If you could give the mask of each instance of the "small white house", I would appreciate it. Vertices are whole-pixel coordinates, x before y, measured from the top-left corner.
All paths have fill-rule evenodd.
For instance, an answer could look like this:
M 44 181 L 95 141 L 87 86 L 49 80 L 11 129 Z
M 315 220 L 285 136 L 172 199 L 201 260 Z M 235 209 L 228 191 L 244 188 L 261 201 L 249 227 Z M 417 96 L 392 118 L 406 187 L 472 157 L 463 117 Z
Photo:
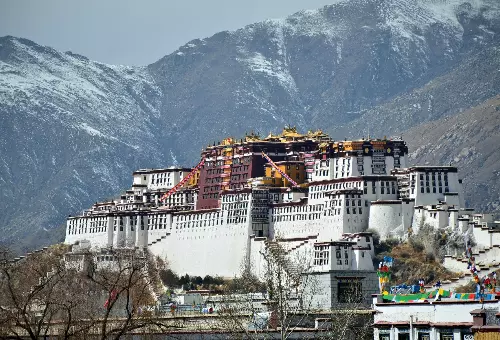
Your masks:
M 482 309 L 494 316 L 499 310 L 499 300 L 486 300 L 482 303 L 477 300 L 465 300 L 449 298 L 441 301 L 409 302 L 405 303 L 385 302 L 379 294 L 373 296 L 373 305 L 375 310 L 374 319 L 374 340 L 470 340 L 474 339 L 471 328 L 474 324 L 472 312 Z

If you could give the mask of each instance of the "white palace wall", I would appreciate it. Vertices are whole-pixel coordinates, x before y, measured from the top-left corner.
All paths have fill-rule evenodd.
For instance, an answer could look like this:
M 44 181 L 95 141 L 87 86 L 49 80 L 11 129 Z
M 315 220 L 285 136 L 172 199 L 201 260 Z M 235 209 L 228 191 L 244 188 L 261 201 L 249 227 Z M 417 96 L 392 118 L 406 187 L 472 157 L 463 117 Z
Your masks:
M 230 277 L 240 274 L 244 264 L 248 260 L 249 242 L 249 221 L 240 223 L 222 224 L 227 218 L 226 214 L 219 211 L 212 211 L 201 213 L 174 214 L 172 227 L 165 238 L 149 246 L 150 250 L 155 254 L 167 260 L 171 269 L 180 275 L 206 275 Z
M 252 237 L 250 239 L 250 244 L 249 265 L 251 270 L 257 277 L 261 278 L 265 277 L 266 269 L 266 263 L 262 255 L 266 250 L 266 238 L 262 237 L 258 238 Z
M 200 228 L 178 229 L 173 233 L 167 237 L 166 242 L 160 242 L 163 246 L 161 250 L 170 264 L 172 270 L 176 272 L 180 275 L 186 273 L 192 275 L 218 275 L 226 277 L 232 277 L 240 273 L 245 262 L 248 245 L 249 236 L 247 224 L 240 223 L 231 225 L 219 226 L 209 226 Z
M 67 222 L 66 244 L 88 239 L 94 248 L 109 247 L 148 247 L 154 254 L 165 258 L 172 269 L 180 275 L 218 275 L 230 277 L 240 274 L 244 266 L 250 264 L 257 275 L 262 275 L 265 270 L 262 254 L 268 243 L 280 238 L 291 256 L 306 257 L 308 252 L 317 252 L 313 248 L 315 242 L 323 243 L 342 239 L 343 235 L 363 232 L 370 228 L 377 230 L 382 238 L 403 236 L 411 226 L 415 234 L 424 222 L 437 229 L 450 226 L 467 230 L 473 225 L 471 216 L 464 216 L 465 210 L 459 210 L 460 198 L 456 193 L 461 186 L 456 172 L 449 172 L 447 182 L 440 174 L 420 188 L 420 169 L 415 170 L 416 184 L 411 196 L 400 196 L 398 185 L 404 177 L 388 176 L 386 171 L 394 168 L 394 160 L 390 157 L 383 162 L 376 162 L 377 167 L 372 169 L 373 158 L 365 158 L 363 167 L 358 166 L 356 156 L 345 160 L 341 159 L 317 162 L 320 167 L 313 177 L 324 180 L 309 183 L 309 192 L 302 188 L 297 190 L 282 188 L 255 188 L 238 191 L 224 191 L 221 196 L 221 208 L 208 210 L 189 210 L 194 196 L 188 199 L 186 195 L 196 193 L 187 191 L 185 196 L 171 197 L 173 206 L 150 206 L 158 202 L 159 192 L 146 192 L 142 189 L 128 192 L 127 202 L 102 202 L 84 212 L 83 216 L 69 218 Z M 371 258 L 363 255 L 374 250 L 358 245 L 358 249 L 353 250 L 351 263 L 347 265 L 343 262 L 338 269 L 364 268 L 371 266 Z M 491 233 L 479 226 L 471 230 L 479 246 L 486 248 L 500 243 L 500 233 Z M 138 173 L 134 178 L 134 186 L 168 185 L 168 175 L 153 180 L 150 174 Z M 170 175 L 176 181 L 180 180 L 183 172 L 177 172 Z M 476 219 L 486 223 L 486 217 L 477 215 Z M 432 205 L 418 206 L 417 202 L 427 202 Z M 422 183 L 427 183 L 427 175 L 424 171 Z M 427 167 L 425 172 L 436 173 L 431 167 Z M 337 266 L 338 258 L 332 258 L 332 263 Z M 363 174 L 364 177 L 345 178 Z
M 403 226 L 402 205 L 402 201 L 382 201 L 378 202 L 373 202 L 370 209 L 369 224 L 369 228 L 378 231 L 382 239 L 403 235 L 404 231 Z

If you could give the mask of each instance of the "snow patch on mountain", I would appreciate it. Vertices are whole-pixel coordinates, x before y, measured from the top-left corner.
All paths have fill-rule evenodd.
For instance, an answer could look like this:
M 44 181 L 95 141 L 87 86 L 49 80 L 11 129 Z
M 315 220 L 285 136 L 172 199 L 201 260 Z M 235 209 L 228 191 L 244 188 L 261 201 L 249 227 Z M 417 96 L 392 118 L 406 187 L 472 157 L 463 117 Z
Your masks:
M 86 123 L 82 123 L 81 122 L 80 127 L 90 135 L 92 136 L 96 136 L 104 138 L 113 140 L 117 140 L 117 138 L 108 135 L 103 133 L 100 131 L 90 126 Z
M 264 73 L 267 77 L 276 79 L 283 87 L 290 91 L 296 92 L 298 91 L 294 80 L 292 76 L 288 70 L 283 64 L 280 60 L 276 60 L 272 61 L 265 58 L 262 54 L 258 52 L 254 52 L 252 56 L 246 59 L 237 59 L 247 64 L 251 71 L 258 73 Z

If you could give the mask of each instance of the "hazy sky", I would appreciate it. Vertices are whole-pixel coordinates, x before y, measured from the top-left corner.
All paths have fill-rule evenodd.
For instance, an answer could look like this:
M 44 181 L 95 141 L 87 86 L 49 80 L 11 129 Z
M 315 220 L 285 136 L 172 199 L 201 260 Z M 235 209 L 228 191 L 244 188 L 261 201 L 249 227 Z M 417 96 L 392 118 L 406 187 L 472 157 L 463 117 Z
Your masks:
M 71 51 L 101 62 L 130 65 L 144 65 L 153 62 L 194 38 L 203 38 L 223 30 L 233 30 L 254 22 L 272 18 L 281 18 L 302 9 L 313 9 L 328 4 L 327 0 L 135 0 L 0 0 L 0 36 L 10 35 L 27 38 L 43 45 L 47 45 L 63 51 Z

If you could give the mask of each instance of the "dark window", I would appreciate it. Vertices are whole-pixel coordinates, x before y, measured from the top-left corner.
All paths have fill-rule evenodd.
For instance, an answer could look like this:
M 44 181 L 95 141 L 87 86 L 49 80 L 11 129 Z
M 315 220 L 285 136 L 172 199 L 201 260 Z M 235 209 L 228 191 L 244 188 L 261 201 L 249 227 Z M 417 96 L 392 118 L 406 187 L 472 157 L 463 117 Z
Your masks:
M 408 335 L 411 335 L 407 332 L 401 332 L 401 330 L 398 334 L 398 340 L 410 340 L 410 336 Z
M 430 340 L 430 333 L 420 332 L 418 334 L 418 340 Z
M 358 279 L 341 279 L 340 277 L 338 284 L 338 303 L 358 303 L 362 302 L 362 282 Z

